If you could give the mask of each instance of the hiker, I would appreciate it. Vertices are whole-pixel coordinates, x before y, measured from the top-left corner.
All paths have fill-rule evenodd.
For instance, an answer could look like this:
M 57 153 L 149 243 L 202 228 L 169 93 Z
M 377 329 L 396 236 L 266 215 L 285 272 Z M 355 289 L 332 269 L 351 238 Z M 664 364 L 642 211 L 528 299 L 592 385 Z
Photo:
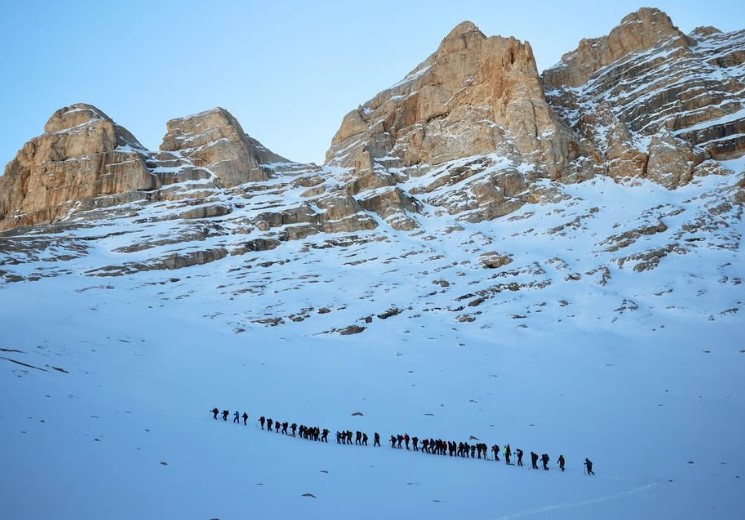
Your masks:
M 500 460 L 498 454 L 499 456 L 499 451 L 500 447 L 496 444 L 495 443 L 492 447 L 492 451 L 494 455 L 495 459 L 495 461 L 499 462 Z
M 409 444 L 410 438 L 407 432 L 404 434 L 404 438 L 405 446 L 406 450 L 409 450 Z
M 368 440 L 368 436 L 367 434 L 363 432 L 362 437 L 362 445 L 367 446 L 368 446 L 367 442 Z
M 374 435 L 374 446 L 376 446 L 380 447 L 380 436 L 378 432 L 375 432 Z
M 549 458 L 548 454 L 545 453 L 541 455 L 541 459 L 543 466 L 544 471 L 549 469 L 548 466 Z
M 516 451 L 517 457 L 517 465 L 519 466 L 523 466 L 522 457 L 523 459 L 523 450 L 522 450 L 518 448 Z
M 361 445 L 361 435 L 362 435 L 360 431 L 356 431 L 355 438 L 355 445 Z
M 224 421 L 227 421 L 227 418 L 229 414 L 229 411 L 227 410 L 223 410 L 222 415 Z
M 259 420 L 261 427 L 262 431 L 264 429 L 264 425 L 266 420 L 264 416 L 261 416 L 259 419 Z
M 470 448 L 471 458 L 476 458 L 475 455 L 476 449 L 476 445 L 472 445 Z
M 235 411 L 233 421 L 233 423 L 239 423 L 240 421 L 240 416 L 238 411 Z
M 276 433 L 279 433 L 281 425 L 282 424 L 278 421 L 275 421 L 275 429 Z
M 396 448 L 396 440 L 397 440 L 395 435 L 391 435 L 390 439 L 391 445 L 392 448 Z
M 531 458 L 532 468 L 534 469 L 538 469 L 537 462 L 539 457 L 538 457 L 537 453 L 531 451 Z
M 216 407 L 211 410 L 211 411 L 215 420 L 217 419 L 217 414 L 218 416 L 219 411 L 217 407 Z
M 247 421 L 249 417 L 246 411 L 245 413 L 245 410 L 242 416 L 244 422 L 244 426 L 248 425 L 247 424 Z
M 558 461 L 559 466 L 562 472 L 565 470 L 565 460 L 562 453 L 562 455 L 559 456 Z
M 418 451 L 418 441 L 419 441 L 418 437 L 414 436 L 412 439 L 413 447 L 414 451 Z
M 325 428 L 322 433 L 322 441 L 328 443 L 328 438 L 329 430 L 326 428 Z
M 295 437 L 296 435 L 297 428 L 297 424 L 293 422 L 291 426 L 292 436 Z
M 347 444 L 351 445 L 352 443 L 352 433 L 351 431 L 347 431 L 346 434 Z
M 287 433 L 288 427 L 289 425 L 287 421 L 286 421 L 282 423 L 282 433 L 286 435 Z
M 511 464 L 510 459 L 511 453 L 511 449 L 509 444 L 507 444 L 504 448 L 504 455 L 506 462 L 507 466 Z
M 267 431 L 271 431 L 272 430 L 273 420 L 270 418 L 269 417 L 266 421 L 267 425 Z
M 587 458 L 586 457 L 584 464 L 586 466 L 587 474 L 590 475 L 594 475 L 594 473 L 592 469 L 593 465 L 592 461 L 591 461 Z

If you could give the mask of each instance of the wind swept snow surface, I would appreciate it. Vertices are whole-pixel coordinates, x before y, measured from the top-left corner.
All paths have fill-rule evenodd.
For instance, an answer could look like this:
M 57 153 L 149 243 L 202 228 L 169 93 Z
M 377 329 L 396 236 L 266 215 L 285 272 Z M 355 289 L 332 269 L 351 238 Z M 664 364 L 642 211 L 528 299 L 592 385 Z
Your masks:
M 120 247 L 171 234 L 175 221 L 150 220 L 145 226 L 124 217 L 71 231 L 32 258 L 7 248 L 10 240 L 41 240 L 37 235 L 3 239 L 5 280 L 0 287 L 0 499 L 3 517 L 18 519 L 59 518 L 442 518 L 506 519 L 517 518 L 737 518 L 745 507 L 745 364 L 742 219 L 724 220 L 715 195 L 733 179 L 709 176 L 673 192 L 645 183 L 631 187 L 601 180 L 565 187 L 567 199 L 555 204 L 531 205 L 501 220 L 472 224 L 432 216 L 411 234 L 387 229 L 359 233 L 346 245 L 327 247 L 328 234 L 282 243 L 280 247 L 181 269 L 101 275 L 101 267 L 138 255 L 167 253 L 178 246 L 165 243 L 154 252 L 122 253 Z M 389 448 L 390 434 L 512 446 L 525 451 L 525 467 Z M 256 421 L 261 416 L 331 430 L 328 444 L 262 431 Z M 336 430 L 366 431 L 369 447 L 336 445 Z M 485 269 L 477 259 L 488 250 L 509 254 L 513 262 L 499 269 Z M 550 454 L 550 471 L 530 469 L 530 451 Z M 644 256 L 653 244 L 684 243 L 651 260 Z M 248 426 L 232 424 L 234 411 L 249 413 Z M 212 419 L 212 407 L 231 411 L 227 422 Z M 192 246 L 214 247 L 222 238 L 204 237 Z M 354 323 L 365 330 L 355 335 L 336 333 Z M 583 474 L 585 456 L 594 462 L 595 477 Z M 381 433 L 382 448 L 372 447 L 373 432 Z M 555 464 L 560 453 L 567 459 L 565 473 Z

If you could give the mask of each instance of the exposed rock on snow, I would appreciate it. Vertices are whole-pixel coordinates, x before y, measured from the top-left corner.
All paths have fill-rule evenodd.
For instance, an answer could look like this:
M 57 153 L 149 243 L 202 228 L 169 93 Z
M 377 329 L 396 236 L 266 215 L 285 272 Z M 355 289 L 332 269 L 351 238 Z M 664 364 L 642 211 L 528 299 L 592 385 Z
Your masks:
M 45 133 L 25 144 L 12 161 L 6 166 L 4 174 L 0 179 L 0 230 L 23 225 L 33 225 L 58 219 L 74 209 L 78 201 L 126 192 L 154 189 L 157 185 L 157 178 L 149 172 L 144 160 L 145 149 L 127 130 L 116 124 L 101 111 L 91 105 L 77 104 L 57 110 L 45 125 Z
M 174 119 L 167 123 L 167 132 L 161 145 L 161 150 L 168 152 L 177 152 L 178 156 L 188 158 L 194 165 L 207 170 L 218 178 L 221 185 L 228 188 L 251 181 L 262 181 L 268 178 L 268 170 L 262 166 L 271 163 L 288 163 L 288 160 L 272 152 L 245 133 L 236 119 L 225 109 L 218 108 L 190 116 Z

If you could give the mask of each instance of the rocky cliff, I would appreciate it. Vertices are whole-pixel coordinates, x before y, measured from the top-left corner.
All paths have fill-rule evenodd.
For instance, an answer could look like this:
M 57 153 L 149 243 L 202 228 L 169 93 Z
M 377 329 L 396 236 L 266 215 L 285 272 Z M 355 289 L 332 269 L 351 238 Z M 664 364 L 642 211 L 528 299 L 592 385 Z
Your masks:
M 450 161 L 478 155 L 495 153 L 520 163 L 526 161 L 546 176 L 559 178 L 571 169 L 579 151 L 578 143 L 548 105 L 543 94 L 530 44 L 513 38 L 487 37 L 472 23 L 464 22 L 452 30 L 434 54 L 417 67 L 400 82 L 346 115 L 326 157 L 329 164 L 353 168 L 361 175 L 396 168 L 413 175 Z
M 223 187 L 231 187 L 248 182 L 266 180 L 269 176 L 268 170 L 262 166 L 274 163 L 288 163 L 288 160 L 272 152 L 245 133 L 237 120 L 225 109 L 218 108 L 187 117 L 173 119 L 167 123 L 167 132 L 160 147 L 163 152 L 175 152 L 177 156 L 188 159 L 191 163 L 212 173 Z
M 561 62 L 543 73 L 542 78 L 549 102 L 565 123 L 593 145 L 598 152 L 606 174 L 616 179 L 645 177 L 671 189 L 689 182 L 695 175 L 704 175 L 720 171 L 716 161 L 739 157 L 745 150 L 745 112 L 743 102 L 745 87 L 745 31 L 726 34 L 712 28 L 700 28 L 686 35 L 673 25 L 669 17 L 657 9 L 644 8 L 628 16 L 606 37 L 581 41 L 577 49 L 563 56 Z
M 0 177 L 0 230 L 60 220 L 87 211 L 90 218 L 135 211 L 133 204 L 167 204 L 172 219 L 198 220 L 225 216 L 240 222 L 241 233 L 258 233 L 264 247 L 276 240 L 301 239 L 315 233 L 351 232 L 376 228 L 382 223 L 397 230 L 415 230 L 427 219 L 447 214 L 461 222 L 477 222 L 503 217 L 528 204 L 562 200 L 562 186 L 605 175 L 622 182 L 643 177 L 672 190 L 700 176 L 728 173 L 726 162 L 745 153 L 745 31 L 724 34 L 713 28 L 700 28 L 685 36 L 660 10 L 644 8 L 624 18 L 607 36 L 585 40 L 539 77 L 530 43 L 497 36 L 487 37 L 470 21 L 455 26 L 432 55 L 396 84 L 345 115 L 322 167 L 294 163 L 271 151 L 245 133 L 236 118 L 220 108 L 169 121 L 160 150 L 145 150 L 127 130 L 91 105 L 73 105 L 55 113 L 45 127 L 45 133 L 26 144 Z
M 78 104 L 56 111 L 45 125 L 44 134 L 29 141 L 6 167 L 0 182 L 0 229 L 23 225 L 32 225 L 60 218 L 75 208 L 78 202 L 101 196 L 157 188 L 157 180 L 149 171 L 144 160 L 146 150 L 127 130 L 116 124 L 100 110 L 90 105 Z

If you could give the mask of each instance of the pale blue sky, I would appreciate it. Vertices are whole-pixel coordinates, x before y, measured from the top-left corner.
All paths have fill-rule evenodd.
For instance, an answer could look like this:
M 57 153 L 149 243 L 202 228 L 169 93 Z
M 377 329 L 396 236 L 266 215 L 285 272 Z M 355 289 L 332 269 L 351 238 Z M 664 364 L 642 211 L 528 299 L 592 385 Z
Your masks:
M 222 105 L 237 117 L 246 132 L 276 152 L 296 161 L 320 163 L 344 114 L 396 82 L 434 51 L 445 34 L 462 20 L 471 20 L 487 35 L 510 35 L 531 42 L 540 70 L 557 62 L 562 54 L 575 48 L 580 38 L 606 35 L 625 15 L 644 5 L 636 1 L 509 1 L 485 0 L 429 1 L 376 0 L 371 2 L 209 1 L 25 1 L 6 1 L 0 19 L 0 164 L 5 165 L 27 140 L 42 133 L 44 123 L 56 109 L 79 101 L 94 104 L 131 131 L 147 148 L 158 149 L 168 120 Z M 650 3 L 666 12 L 685 33 L 700 25 L 713 25 L 727 31 L 745 28 L 745 0 L 672 1 Z

